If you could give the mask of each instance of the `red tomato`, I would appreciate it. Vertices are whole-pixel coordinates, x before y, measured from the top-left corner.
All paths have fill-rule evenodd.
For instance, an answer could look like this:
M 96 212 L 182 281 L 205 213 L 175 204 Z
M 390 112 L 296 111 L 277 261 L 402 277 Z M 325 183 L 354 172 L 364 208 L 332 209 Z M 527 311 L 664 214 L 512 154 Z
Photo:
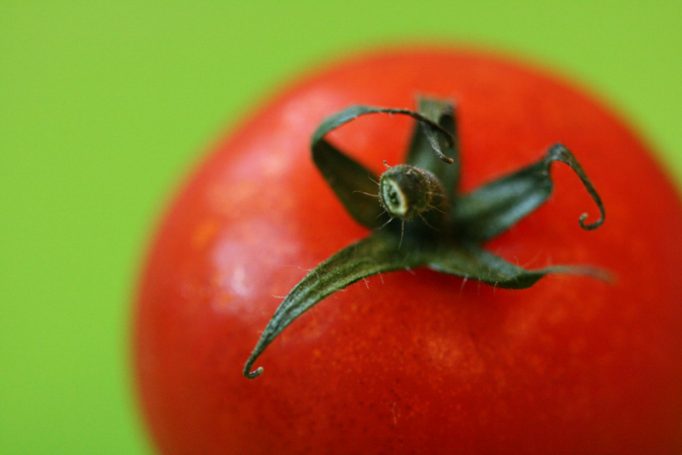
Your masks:
M 137 299 L 134 350 L 138 390 L 146 421 L 160 452 L 172 454 L 401 453 L 673 454 L 682 451 L 682 262 L 682 209 L 677 193 L 643 144 L 616 115 L 589 96 L 551 75 L 519 63 L 478 52 L 436 49 L 380 52 L 345 61 L 302 80 L 265 105 L 222 142 L 191 177 L 167 211 L 149 253 Z M 594 221 L 597 211 L 572 172 L 558 165 L 553 172 L 557 186 L 551 201 L 486 247 L 515 263 L 537 267 L 552 263 L 586 263 L 606 268 L 617 276 L 612 285 L 586 277 L 551 275 L 527 290 L 503 290 L 422 269 L 373 276 L 325 299 L 285 330 L 258 361 L 267 371 L 253 382 L 242 377 L 243 364 L 280 300 L 310 268 L 368 232 L 349 217 L 310 160 L 310 136 L 322 119 L 353 103 L 411 108 L 418 93 L 457 101 L 465 190 L 537 160 L 554 142 L 563 142 L 574 152 L 602 195 L 608 214 L 604 227 L 590 233 L 579 228 L 575 218 L 587 208 Z M 384 161 L 402 163 L 412 124 L 402 117 L 365 117 L 331 134 L 330 139 L 377 172 Z

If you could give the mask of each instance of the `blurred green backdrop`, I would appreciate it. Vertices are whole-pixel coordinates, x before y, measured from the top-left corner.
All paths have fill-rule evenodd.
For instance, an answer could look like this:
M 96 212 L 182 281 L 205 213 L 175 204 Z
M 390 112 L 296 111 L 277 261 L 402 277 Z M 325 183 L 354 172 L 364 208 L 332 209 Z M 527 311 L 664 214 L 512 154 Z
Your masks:
M 661 2 L 607 1 L 594 2 L 390 1 L 357 1 L 239 2 L 119 0 L 115 2 L 0 0 L 0 242 L 0 454 L 136 454 L 150 451 L 135 410 L 127 359 L 130 306 L 138 264 L 156 216 L 171 190 L 202 150 L 247 109 L 309 66 L 354 49 L 405 41 L 440 41 L 496 48 L 554 67 L 585 84 L 622 112 L 658 151 L 661 160 L 678 182 L 682 182 L 681 87 L 682 61 L 682 4 L 678 1 Z

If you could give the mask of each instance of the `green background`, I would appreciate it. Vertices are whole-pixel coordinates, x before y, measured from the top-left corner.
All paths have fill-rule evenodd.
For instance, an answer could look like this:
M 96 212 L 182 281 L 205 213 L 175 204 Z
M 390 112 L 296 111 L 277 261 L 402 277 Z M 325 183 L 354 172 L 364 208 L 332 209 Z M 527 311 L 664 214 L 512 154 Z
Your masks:
M 499 49 L 556 68 L 581 82 L 625 115 L 654 147 L 673 178 L 682 183 L 682 135 L 680 131 L 682 96 L 682 2 L 598 2 L 382 1 L 272 1 L 250 2 L 106 1 L 0 1 L 0 391 L 0 454 L 136 454 L 150 451 L 135 410 L 128 367 L 128 334 L 134 283 L 145 242 L 169 191 L 217 135 L 239 118 L 240 113 L 309 66 L 354 49 L 406 41 L 443 41 Z

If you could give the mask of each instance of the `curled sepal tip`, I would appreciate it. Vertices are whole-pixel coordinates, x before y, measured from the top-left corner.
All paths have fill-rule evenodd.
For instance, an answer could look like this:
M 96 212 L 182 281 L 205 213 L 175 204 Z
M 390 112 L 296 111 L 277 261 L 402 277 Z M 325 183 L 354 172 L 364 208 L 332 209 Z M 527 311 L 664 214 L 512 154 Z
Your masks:
M 456 113 L 454 103 L 449 101 L 425 97 L 418 97 L 418 112 L 436 123 L 449 132 L 454 139 L 453 143 L 444 143 L 440 144 L 442 152 L 452 159 L 445 161 L 434 153 L 433 137 L 428 128 L 420 122 L 415 123 L 405 162 L 416 167 L 432 172 L 440 181 L 444 190 L 444 194 L 447 200 L 451 201 L 455 199 L 460 173 L 460 158 L 458 148 Z
M 254 379 L 261 375 L 263 373 L 264 369 L 263 367 L 259 367 L 254 370 L 251 370 L 253 362 L 246 364 L 243 371 L 244 376 L 249 379 Z
M 449 146 L 453 146 L 455 142 L 453 134 L 437 122 L 418 112 L 402 108 L 388 108 L 372 106 L 356 105 L 347 108 L 340 112 L 325 119 L 315 131 L 312 137 L 312 149 L 315 150 L 317 144 L 323 141 L 323 137 L 330 132 L 351 121 L 361 116 L 371 114 L 384 114 L 405 115 L 411 117 L 419 122 L 426 127 L 427 137 L 434 153 L 443 161 L 449 163 L 454 162 L 454 158 L 446 155 L 441 148 L 438 139 L 438 135 L 441 135 L 446 141 Z
M 569 166 L 580 179 L 585 188 L 598 207 L 600 214 L 599 219 L 592 223 L 586 223 L 588 216 L 585 212 L 579 216 L 579 225 L 586 230 L 595 229 L 603 224 L 605 217 L 605 210 L 602 200 L 574 155 L 563 144 L 557 144 L 550 147 L 547 153 L 538 161 L 493 181 L 468 194 L 460 196 L 452 208 L 453 221 L 462 231 L 468 239 L 482 242 L 497 236 L 531 213 L 546 201 L 552 193 L 554 186 L 550 172 L 552 162 L 559 161 Z
M 570 167 L 580 179 L 583 185 L 597 206 L 601 216 L 595 221 L 591 223 L 585 223 L 589 215 L 586 213 L 582 213 L 579 218 L 579 225 L 586 230 L 594 230 L 603 224 L 605 219 L 605 209 L 601 198 L 594 187 L 579 163 L 575 157 L 566 147 L 561 144 L 556 144 L 550 148 L 547 159 L 548 165 L 554 160 L 562 162 Z

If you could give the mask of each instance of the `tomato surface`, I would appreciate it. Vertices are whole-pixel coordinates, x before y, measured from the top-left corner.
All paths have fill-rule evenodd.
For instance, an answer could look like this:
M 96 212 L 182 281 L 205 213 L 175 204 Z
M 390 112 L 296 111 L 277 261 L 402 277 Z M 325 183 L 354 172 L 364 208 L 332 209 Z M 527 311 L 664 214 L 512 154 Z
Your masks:
M 141 277 L 135 313 L 134 356 L 138 393 L 146 422 L 159 452 L 170 454 L 356 454 L 375 453 L 514 454 L 669 454 L 682 452 L 682 260 L 682 208 L 677 191 L 630 128 L 592 96 L 543 71 L 495 55 L 463 50 L 419 48 L 383 51 L 352 58 L 320 70 L 294 84 L 258 110 L 216 146 L 175 197 L 158 228 Z M 552 143 L 562 142 L 575 153 L 602 196 L 608 213 L 605 225 L 590 233 L 578 228 L 577 215 L 588 210 L 593 221 L 598 212 L 572 173 L 559 165 L 552 169 L 557 188 L 548 203 L 486 246 L 490 251 L 529 268 L 556 263 L 592 264 L 610 270 L 616 279 L 609 284 L 588 277 L 551 275 L 527 290 L 505 290 L 422 269 L 373 276 L 327 298 L 286 329 L 258 361 L 266 370 L 256 381 L 243 378 L 242 365 L 283 296 L 314 266 L 344 246 L 368 234 L 345 211 L 310 160 L 310 135 L 323 118 L 354 103 L 412 108 L 419 93 L 456 101 L 462 164 L 462 187 L 467 190 L 538 159 Z M 332 133 L 329 139 L 374 170 L 402 162 L 413 123 L 400 117 L 367 117 Z

